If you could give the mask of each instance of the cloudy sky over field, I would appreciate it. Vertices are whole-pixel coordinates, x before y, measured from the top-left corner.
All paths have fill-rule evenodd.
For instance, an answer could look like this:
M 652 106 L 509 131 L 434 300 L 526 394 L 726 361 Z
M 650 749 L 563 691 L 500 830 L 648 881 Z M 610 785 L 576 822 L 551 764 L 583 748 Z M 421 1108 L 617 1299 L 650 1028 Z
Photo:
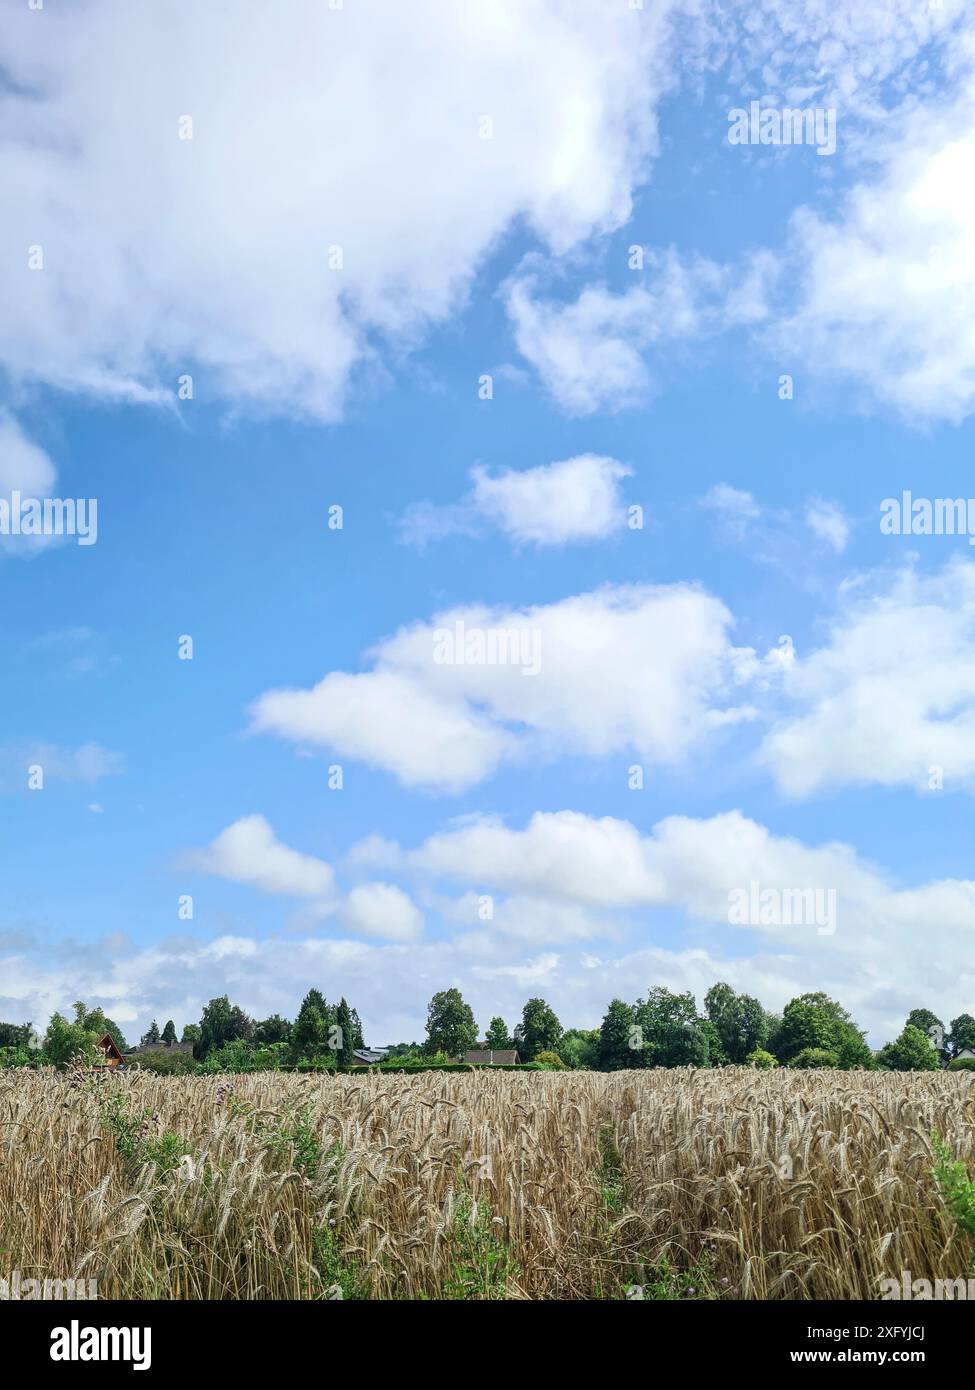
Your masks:
M 887 534 L 884 500 L 975 497 L 975 16 L 957 0 L 634 4 L 629 0 L 343 0 L 217 0 L 205 6 L 2 0 L 0 175 L 8 194 L 0 237 L 0 497 L 95 499 L 98 537 L 0 535 L 0 1019 L 37 1021 L 83 997 L 137 1036 L 153 1017 L 195 1022 L 207 998 L 226 991 L 254 1014 L 293 1013 L 309 985 L 357 1005 L 371 1044 L 421 1037 L 431 993 L 458 984 L 482 1026 L 543 994 L 567 1026 L 596 1026 L 611 996 L 633 999 L 655 983 L 702 993 L 720 978 L 778 1008 L 798 992 L 825 988 L 881 1043 L 920 1005 L 947 1019 L 975 1008 L 975 555 L 968 534 Z M 836 927 L 729 922 L 729 894 L 750 886 L 836 890 Z M 832 143 L 732 143 L 730 112 L 819 111 Z

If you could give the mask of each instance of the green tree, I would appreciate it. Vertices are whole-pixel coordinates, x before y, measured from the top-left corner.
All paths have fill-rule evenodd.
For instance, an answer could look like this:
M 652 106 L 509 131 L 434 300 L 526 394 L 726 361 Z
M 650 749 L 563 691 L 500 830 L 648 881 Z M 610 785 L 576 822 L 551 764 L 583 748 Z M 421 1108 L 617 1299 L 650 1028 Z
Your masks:
M 191 1043 L 195 1046 L 199 1043 L 201 1034 L 200 1026 L 196 1024 L 186 1024 L 182 1031 L 181 1042 L 186 1043 Z
M 872 1066 L 872 1054 L 863 1035 L 845 1009 L 823 992 L 811 992 L 792 999 L 784 1011 L 781 1022 L 770 1040 L 771 1048 L 781 1063 L 790 1064 L 798 1053 L 811 1048 L 835 1054 L 837 1066 L 846 1069 Z
M 450 988 L 434 995 L 428 1007 L 426 1052 L 431 1053 L 442 1051 L 452 1056 L 460 1056 L 476 1047 L 478 1032 L 473 1013 L 457 988 Z
M 312 989 L 306 994 L 291 1030 L 290 1049 L 292 1060 L 296 1062 L 302 1060 L 313 1061 L 324 1058 L 329 1051 L 329 1030 L 333 1021 L 332 1014 L 323 995 L 316 989 Z
M 676 994 L 663 987 L 654 987 L 649 992 L 646 1000 L 637 999 L 634 1009 L 634 1019 L 642 1034 L 644 1064 L 648 1066 L 707 1066 L 709 1062 L 707 1038 L 697 1014 L 694 998 L 689 992 Z
M 911 1010 L 906 1021 L 906 1026 L 911 1026 L 920 1029 L 926 1036 L 930 1036 L 931 1030 L 936 1028 L 945 1033 L 944 1023 L 932 1011 L 922 1008 Z
M 773 1069 L 777 1067 L 778 1063 L 775 1057 L 769 1051 L 762 1049 L 756 1049 L 746 1057 L 745 1064 L 760 1069 Z
M 497 1016 L 492 1019 L 485 1037 L 485 1048 L 496 1051 L 510 1050 L 514 1045 L 503 1018 Z
M 248 1038 L 253 1029 L 253 1023 L 240 1006 L 231 1004 L 227 994 L 210 1000 L 204 1009 L 200 1024 L 200 1037 L 194 1048 L 194 1054 L 200 1059 L 206 1058 L 209 1053 L 238 1038 Z
M 522 1061 L 533 1061 L 541 1051 L 558 1052 L 563 1032 L 560 1022 L 551 1007 L 542 998 L 532 998 L 525 1004 L 520 1026 L 516 1029 L 515 1038 L 517 1048 Z
M 950 1058 L 950 1048 L 948 1042 L 948 1032 L 942 1020 L 931 1011 L 923 1008 L 912 1010 L 906 1019 L 906 1025 L 918 1028 L 929 1040 L 937 1050 L 941 1064 L 946 1064 Z
M 708 1020 L 714 1025 L 724 1056 L 732 1063 L 741 1064 L 750 1052 L 764 1048 L 769 1036 L 769 1016 L 757 999 L 747 994 L 738 994 L 727 983 L 717 983 L 705 995 L 705 1009 Z
M 340 1065 L 349 1066 L 353 1064 L 355 1047 L 353 1026 L 351 1016 L 351 1012 L 346 1000 L 342 997 L 337 1008 L 336 1021 L 339 1045 L 337 1056 L 337 1060 Z
M 563 1033 L 559 1054 L 569 1068 L 577 1070 L 595 1070 L 599 1068 L 600 1045 L 601 1034 L 599 1029 L 586 1030 L 570 1029 Z
M 170 1018 L 165 1025 L 162 1034 L 162 1042 L 167 1045 L 171 1045 L 177 1042 L 177 1036 L 174 1022 Z
M 877 1064 L 885 1070 L 902 1071 L 934 1071 L 940 1068 L 939 1053 L 927 1035 L 921 1028 L 907 1024 L 897 1039 L 880 1050 L 877 1056 Z
M 291 1025 L 289 1021 L 278 1014 L 274 1014 L 265 1019 L 255 1023 L 252 1040 L 255 1044 L 266 1045 L 290 1041 Z
M 0 1047 L 21 1048 L 28 1048 L 33 1029 L 31 1022 L 20 1025 L 6 1023 L 0 1023 Z
M 955 1059 L 964 1049 L 971 1049 L 975 1052 L 975 1019 L 972 1015 L 964 1013 L 951 1021 L 948 1042 L 951 1056 Z
M 149 1029 L 141 1038 L 141 1044 L 144 1046 L 153 1046 L 161 1043 L 161 1037 L 157 1022 L 154 1018 Z
M 35 1050 L 20 1046 L 0 1046 L 0 1069 L 23 1067 L 36 1067 L 44 1060 L 42 1054 Z
M 717 1028 L 708 1017 L 698 1018 L 698 1025 L 706 1041 L 708 1049 L 708 1066 L 715 1067 L 728 1065 L 730 1060 L 725 1051 Z
M 96 1040 L 108 1032 L 123 1053 L 127 1047 L 126 1040 L 119 1026 L 105 1014 L 101 1008 L 88 1009 L 84 1003 L 79 1001 L 73 1005 L 76 1017 L 76 1022 L 86 1031 L 92 1034 Z
M 70 1023 L 57 1011 L 51 1018 L 43 1040 L 43 1054 L 45 1061 L 62 1070 L 67 1068 L 77 1057 L 89 1065 L 97 1061 L 95 1046 L 96 1036 L 78 1022 Z
M 642 1049 L 633 1046 L 636 1023 L 633 1007 L 618 999 L 613 999 L 608 1007 L 600 1028 L 598 1059 L 600 1069 L 606 1071 L 629 1069 L 644 1066 Z
M 837 1050 L 838 1067 L 842 1070 L 873 1069 L 875 1065 L 873 1053 L 866 1041 L 864 1034 L 851 1025 L 841 1033 Z

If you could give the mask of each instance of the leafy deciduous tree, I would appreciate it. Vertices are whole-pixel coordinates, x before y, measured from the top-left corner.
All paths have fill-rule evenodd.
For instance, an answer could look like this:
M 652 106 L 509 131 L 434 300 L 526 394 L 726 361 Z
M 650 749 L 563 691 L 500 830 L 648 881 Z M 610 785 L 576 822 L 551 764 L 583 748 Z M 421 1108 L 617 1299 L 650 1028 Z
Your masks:
M 907 1024 L 898 1038 L 881 1049 L 877 1056 L 877 1064 L 886 1070 L 903 1071 L 934 1071 L 940 1068 L 939 1053 L 925 1032 L 917 1026 Z
M 266 1045 L 288 1041 L 291 1033 L 291 1025 L 289 1021 L 278 1014 L 274 1014 L 263 1020 L 255 1022 L 252 1039 L 255 1044 Z
M 433 995 L 428 1008 L 426 1051 L 430 1053 L 441 1051 L 453 1056 L 461 1056 L 465 1052 L 475 1048 L 478 1034 L 473 1012 L 457 988 L 451 988 Z
M 520 1027 L 516 1035 L 519 1054 L 522 1061 L 533 1061 L 541 1051 L 557 1052 L 561 1041 L 563 1031 L 560 1022 L 551 1007 L 542 998 L 533 998 L 526 1002 Z
M 619 999 L 614 999 L 610 1004 L 601 1024 L 598 1055 L 600 1069 L 608 1071 L 629 1069 L 643 1065 L 642 1051 L 638 1051 L 632 1046 L 634 1029 L 636 1024 L 633 1007 Z
M 727 983 L 718 983 L 710 988 L 705 997 L 705 1008 L 708 1019 L 714 1025 L 722 1051 L 729 1062 L 738 1064 L 743 1062 L 749 1053 L 757 1049 L 763 1049 L 769 1037 L 769 1017 L 757 999 L 747 994 L 737 994 Z
M 957 1057 L 962 1050 L 970 1049 L 975 1051 L 975 1017 L 967 1013 L 963 1013 L 951 1021 L 948 1042 L 952 1058 Z
M 655 987 L 648 991 L 647 1000 L 638 999 L 634 1007 L 635 1022 L 642 1031 L 644 1066 L 707 1066 L 709 1060 L 706 1034 L 698 1017 L 693 996 L 688 992 L 676 994 L 664 987 Z
M 252 1021 L 239 1005 L 230 1005 L 229 997 L 225 995 L 210 1000 L 204 1009 L 200 1024 L 200 1039 L 193 1049 L 197 1058 L 205 1058 L 211 1052 L 236 1039 L 249 1037 L 253 1027 Z
M 564 1031 L 558 1054 L 569 1068 L 591 1070 L 598 1069 L 601 1033 L 599 1029 L 588 1030 L 571 1029 Z
M 813 1049 L 835 1054 L 836 1064 L 843 1069 L 872 1066 L 873 1057 L 862 1032 L 858 1029 L 847 1011 L 823 992 L 811 992 L 797 997 L 789 1003 L 783 1013 L 781 1022 L 770 1039 L 770 1047 L 780 1061 L 789 1065 L 800 1051 Z

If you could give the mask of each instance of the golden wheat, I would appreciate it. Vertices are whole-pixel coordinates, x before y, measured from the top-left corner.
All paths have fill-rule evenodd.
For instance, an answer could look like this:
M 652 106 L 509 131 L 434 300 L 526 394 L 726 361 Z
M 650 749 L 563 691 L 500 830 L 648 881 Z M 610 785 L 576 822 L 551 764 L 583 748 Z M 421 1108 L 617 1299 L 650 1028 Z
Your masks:
M 969 1261 L 932 1177 L 934 1130 L 971 1169 L 975 1084 L 969 1075 L 722 1071 L 331 1076 L 260 1074 L 218 1079 L 0 1071 L 0 1261 L 26 1278 L 97 1278 L 100 1297 L 265 1299 L 358 1296 L 378 1298 L 504 1297 L 538 1299 L 621 1297 L 634 1282 L 689 1296 L 753 1298 L 877 1298 L 883 1277 L 958 1277 Z

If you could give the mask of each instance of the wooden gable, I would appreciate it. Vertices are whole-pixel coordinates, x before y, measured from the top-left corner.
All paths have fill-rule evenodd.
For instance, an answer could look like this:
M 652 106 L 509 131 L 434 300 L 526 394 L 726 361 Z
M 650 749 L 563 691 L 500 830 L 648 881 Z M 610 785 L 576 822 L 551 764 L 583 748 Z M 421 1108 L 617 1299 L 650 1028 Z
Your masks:
M 96 1048 L 102 1052 L 105 1058 L 104 1065 L 111 1067 L 116 1067 L 124 1064 L 124 1057 L 117 1044 L 109 1033 L 105 1033 L 96 1041 Z

